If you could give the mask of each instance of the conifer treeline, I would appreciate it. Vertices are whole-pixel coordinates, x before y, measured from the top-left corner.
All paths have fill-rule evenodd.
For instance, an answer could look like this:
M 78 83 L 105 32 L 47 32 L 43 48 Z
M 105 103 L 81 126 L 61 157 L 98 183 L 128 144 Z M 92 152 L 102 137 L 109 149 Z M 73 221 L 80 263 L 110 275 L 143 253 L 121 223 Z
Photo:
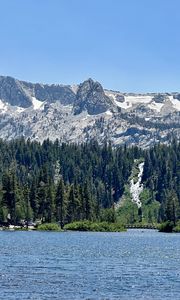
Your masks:
M 146 186 L 151 192 L 151 197 L 150 201 L 155 199 L 161 203 L 159 214 L 159 222 L 165 221 L 167 220 L 175 222 L 180 218 L 180 143 L 178 143 L 174 140 L 170 146 L 160 144 L 155 146 L 146 152 L 144 156 L 145 160 L 144 171 L 142 180 L 144 181 Z
M 174 141 L 170 147 L 159 145 L 149 150 L 144 151 L 136 147 L 128 148 L 125 146 L 112 149 L 111 144 L 106 144 L 99 146 L 96 141 L 85 144 L 78 145 L 74 144 L 60 144 L 57 140 L 53 142 L 46 140 L 41 144 L 35 141 L 31 142 L 20 139 L 8 142 L 0 140 L 0 222 L 7 222 L 7 215 L 10 219 L 11 223 L 17 223 L 22 219 L 41 219 L 45 222 L 50 222 L 59 221 L 61 225 L 78 220 L 98 220 L 111 219 L 112 222 L 114 217 L 113 208 L 107 212 L 104 208 L 112 208 L 114 202 L 117 202 L 124 192 L 124 187 L 127 182 L 131 172 L 134 160 L 139 158 L 144 157 L 145 161 L 143 180 L 146 186 L 152 190 L 152 200 L 156 199 L 161 202 L 161 206 L 159 215 L 161 220 L 174 218 L 174 208 L 177 219 L 180 215 L 178 208 L 180 200 L 180 145 Z

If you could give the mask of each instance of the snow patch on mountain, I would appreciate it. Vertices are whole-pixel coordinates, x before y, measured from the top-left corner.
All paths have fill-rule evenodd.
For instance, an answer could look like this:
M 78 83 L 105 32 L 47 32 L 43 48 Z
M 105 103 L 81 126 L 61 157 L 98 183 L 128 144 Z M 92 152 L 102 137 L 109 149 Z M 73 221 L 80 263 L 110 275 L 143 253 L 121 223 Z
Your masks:
M 1 113 L 3 113 L 7 112 L 8 108 L 8 104 L 4 103 L 1 99 L 0 102 L 0 109 Z
M 146 96 L 136 95 L 138 96 L 125 96 L 125 102 L 127 102 L 133 104 L 141 103 L 146 104 L 150 103 L 152 100 L 152 96 L 148 96 L 144 95 Z
M 163 107 L 164 104 L 162 103 L 158 103 L 154 101 L 153 101 L 149 104 L 148 105 L 149 108 L 158 112 L 160 112 L 162 107 Z
M 105 113 L 107 114 L 105 115 L 112 116 L 112 112 L 109 110 L 108 109 Z
M 80 86 L 73 84 L 75 85 L 72 85 L 70 86 L 72 91 L 76 94 L 77 94 L 78 88 Z
M 132 103 L 126 101 L 122 102 L 121 102 L 114 100 L 115 104 L 119 107 L 125 109 L 131 108 L 132 107 Z
M 147 104 L 151 103 L 152 99 L 152 96 L 148 96 L 144 95 L 146 96 L 141 95 L 133 96 L 124 96 L 125 101 L 121 102 L 117 100 L 117 96 L 114 94 L 110 94 L 110 95 L 114 100 L 115 104 L 119 107 L 126 110 L 133 107 L 134 106 L 140 104 Z
M 39 100 L 34 97 L 32 97 L 32 101 L 33 107 L 34 110 L 43 109 L 44 107 L 44 102 L 43 102 Z
M 179 111 L 180 111 L 180 101 L 178 99 L 174 99 L 173 96 L 170 96 L 169 98 L 171 102 L 172 103 L 174 108 Z

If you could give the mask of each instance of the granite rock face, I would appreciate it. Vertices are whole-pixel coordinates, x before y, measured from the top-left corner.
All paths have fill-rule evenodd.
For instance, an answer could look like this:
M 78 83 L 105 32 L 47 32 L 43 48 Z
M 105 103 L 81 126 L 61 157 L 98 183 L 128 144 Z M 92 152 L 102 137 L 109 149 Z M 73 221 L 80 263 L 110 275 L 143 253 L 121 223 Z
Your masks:
M 41 101 L 46 101 L 50 103 L 55 103 L 53 102 L 59 101 L 61 104 L 66 105 L 73 104 L 75 100 L 76 96 L 75 94 L 70 87 L 70 86 L 59 85 L 51 84 L 53 85 L 41 84 L 38 83 L 34 84 L 25 82 L 21 82 L 24 88 L 29 90 L 30 94 L 36 98 Z
M 70 86 L 60 85 L 51 85 L 35 83 L 35 84 L 23 81 L 17 80 L 11 77 L 6 77 L 0 76 L 0 99 L 3 101 L 8 103 L 13 106 L 19 106 L 23 108 L 31 107 L 32 103 L 32 97 L 34 97 L 40 101 L 48 103 L 54 103 L 58 101 L 63 105 L 74 105 L 74 113 L 78 114 L 85 110 L 90 114 L 98 114 L 106 111 L 110 106 L 112 104 L 109 98 L 106 96 L 102 87 L 99 82 L 94 82 L 91 78 L 79 85 L 76 95 Z
M 112 104 L 111 100 L 106 96 L 104 91 L 100 83 L 96 82 L 91 79 L 87 79 L 89 80 L 85 81 L 81 84 L 80 84 L 77 92 L 76 99 L 74 105 L 74 113 L 75 115 L 79 114 L 83 111 L 87 111 L 89 115 L 96 115 L 104 112 L 108 110 Z
M 19 106 L 25 108 L 29 107 L 32 105 L 30 96 L 22 86 L 19 81 L 11 77 L 8 77 L 0 76 L 0 99 L 3 101 L 8 103 L 13 106 Z
M 125 96 L 121 95 L 117 95 L 116 100 L 117 101 L 123 103 L 125 100 Z
M 152 100 L 156 102 L 157 103 L 162 103 L 168 99 L 168 95 L 164 94 L 158 94 L 154 96 Z
M 62 104 L 65 105 L 73 104 L 75 100 L 76 96 L 72 90 L 70 86 L 56 85 L 39 84 L 39 83 L 35 84 L 18 80 L 11 77 L 7 77 L 1 76 L 0 79 L 0 99 L 3 101 L 8 103 L 13 106 L 17 106 L 25 108 L 32 106 L 32 97 L 34 97 L 40 101 L 45 101 L 51 103 L 58 101 Z

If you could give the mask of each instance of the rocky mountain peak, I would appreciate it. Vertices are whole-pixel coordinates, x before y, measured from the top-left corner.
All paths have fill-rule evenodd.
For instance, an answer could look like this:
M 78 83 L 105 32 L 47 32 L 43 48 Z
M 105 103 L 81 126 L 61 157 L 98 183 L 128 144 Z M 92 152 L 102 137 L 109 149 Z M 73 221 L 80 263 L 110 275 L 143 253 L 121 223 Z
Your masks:
M 101 84 L 99 82 L 95 81 L 91 78 L 88 79 L 84 81 L 84 82 L 80 84 L 79 89 L 79 90 L 83 91 L 81 90 L 95 91 L 99 92 L 103 92 L 103 88 Z
M 80 84 L 77 92 L 76 99 L 74 105 L 74 114 L 78 114 L 85 110 L 91 115 L 94 115 L 105 112 L 110 106 L 112 104 L 110 99 L 109 97 L 105 95 L 103 88 L 100 83 L 95 81 L 90 78 L 89 79 Z

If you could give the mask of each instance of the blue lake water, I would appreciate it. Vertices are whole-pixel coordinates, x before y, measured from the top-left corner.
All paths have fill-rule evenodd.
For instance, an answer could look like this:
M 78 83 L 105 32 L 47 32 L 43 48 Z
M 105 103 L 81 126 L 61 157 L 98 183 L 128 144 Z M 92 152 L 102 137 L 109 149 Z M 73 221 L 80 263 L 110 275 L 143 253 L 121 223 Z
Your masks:
M 100 299 L 104 300 L 111 299 L 125 299 L 129 300 L 134 299 L 164 299 L 180 299 L 180 234 L 165 234 L 152 230 L 129 230 L 128 232 L 120 233 L 107 233 L 73 232 L 58 233 L 46 232 L 18 232 L 0 231 L 0 299 L 24 299 L 64 299 L 68 300 L 75 299 Z

